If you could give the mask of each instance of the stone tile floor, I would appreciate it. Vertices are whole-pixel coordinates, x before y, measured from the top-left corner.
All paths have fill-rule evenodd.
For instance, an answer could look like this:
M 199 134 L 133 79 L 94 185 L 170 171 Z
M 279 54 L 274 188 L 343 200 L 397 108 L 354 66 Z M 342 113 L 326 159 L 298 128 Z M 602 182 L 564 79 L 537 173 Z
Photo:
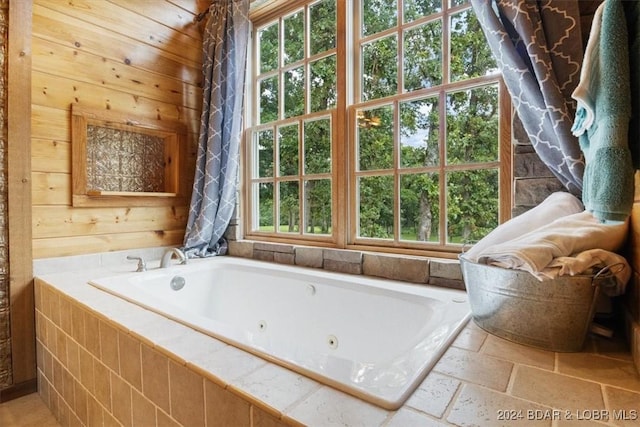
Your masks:
M 623 338 L 608 339 L 590 335 L 581 353 L 555 353 L 513 343 L 486 333 L 471 321 L 444 355 L 419 389 L 396 414 L 391 417 L 387 426 L 435 426 L 446 425 L 469 426 L 512 426 L 516 425 L 537 426 L 640 426 L 640 377 L 634 366 Z
M 53 415 L 46 406 L 37 393 L 34 393 L 6 402 L 0 404 L 0 426 L 5 427 L 58 427 L 59 425 Z

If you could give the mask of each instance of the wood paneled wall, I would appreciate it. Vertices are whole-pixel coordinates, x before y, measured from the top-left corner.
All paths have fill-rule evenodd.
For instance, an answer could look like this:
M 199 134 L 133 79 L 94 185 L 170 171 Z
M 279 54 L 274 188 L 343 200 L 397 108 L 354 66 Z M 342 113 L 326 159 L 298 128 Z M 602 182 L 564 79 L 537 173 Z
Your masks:
M 188 214 L 186 203 L 164 207 L 139 207 L 87 208 L 73 207 L 71 203 L 71 104 L 78 104 L 89 107 L 112 110 L 136 117 L 158 120 L 177 120 L 186 124 L 189 132 L 187 154 L 180 179 L 186 180 L 186 188 L 191 188 L 201 105 L 201 32 L 193 17 L 206 8 L 210 2 L 199 0 L 165 0 L 143 1 L 117 0 L 33 0 L 32 61 L 32 214 L 33 258 L 42 258 L 145 247 L 181 244 Z

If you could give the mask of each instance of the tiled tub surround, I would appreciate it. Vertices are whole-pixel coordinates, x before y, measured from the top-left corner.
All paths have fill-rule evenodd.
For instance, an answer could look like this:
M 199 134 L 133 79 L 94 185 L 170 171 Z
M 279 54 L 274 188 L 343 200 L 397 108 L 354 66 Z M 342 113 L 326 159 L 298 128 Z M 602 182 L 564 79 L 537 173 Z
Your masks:
M 640 402 L 640 381 L 624 343 L 591 337 L 582 353 L 552 353 L 518 345 L 487 334 L 470 322 L 418 389 L 398 411 L 386 411 L 258 358 L 90 286 L 86 280 L 120 271 L 132 271 L 136 265 L 122 263 L 118 268 L 106 267 L 84 268 L 74 272 L 44 274 L 47 269 L 36 268 L 36 310 L 39 390 L 42 397 L 62 425 L 115 426 L 179 425 L 192 426 L 234 425 L 395 426 L 467 425 L 638 426 L 640 422 Z
M 196 259 L 169 269 L 156 269 L 93 279 L 90 284 L 202 332 L 381 407 L 394 410 L 403 404 L 467 323 L 471 314 L 465 291 L 420 285 L 252 260 L 229 256 Z

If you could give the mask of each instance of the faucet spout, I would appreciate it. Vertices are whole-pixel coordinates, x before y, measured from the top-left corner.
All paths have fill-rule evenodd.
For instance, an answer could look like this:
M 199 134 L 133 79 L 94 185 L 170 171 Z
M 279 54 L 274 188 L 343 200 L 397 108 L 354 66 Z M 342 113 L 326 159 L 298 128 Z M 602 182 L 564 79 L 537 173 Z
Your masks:
M 166 251 L 162 257 L 160 265 L 160 268 L 166 268 L 171 265 L 171 261 L 175 254 L 180 264 L 187 264 L 187 258 L 184 252 L 177 248 L 171 248 Z

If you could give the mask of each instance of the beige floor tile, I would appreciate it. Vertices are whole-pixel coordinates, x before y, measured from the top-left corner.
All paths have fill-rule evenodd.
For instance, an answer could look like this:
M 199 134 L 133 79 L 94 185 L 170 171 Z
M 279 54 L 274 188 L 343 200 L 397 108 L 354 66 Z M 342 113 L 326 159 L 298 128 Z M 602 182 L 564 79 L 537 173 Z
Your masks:
M 183 331 L 178 337 L 172 337 L 160 339 L 158 344 L 175 355 L 174 359 L 180 361 L 189 362 L 203 356 L 210 354 L 227 346 L 227 344 L 195 330 L 188 328 Z
M 341 392 L 329 387 L 322 387 L 293 408 L 288 414 L 293 418 L 307 425 L 329 427 L 337 426 L 364 427 L 380 426 L 389 415 L 388 411 Z
M 517 366 L 511 392 L 513 396 L 522 398 L 554 408 L 571 411 L 592 410 L 601 410 L 605 408 L 600 385 L 595 383 L 527 366 Z
M 433 419 L 422 413 L 409 409 L 402 408 L 397 411 L 385 426 L 386 427 L 406 427 L 410 426 L 431 427 L 443 427 L 449 425 L 447 424 Z
M 607 408 L 610 412 L 611 418 L 610 422 L 616 425 L 625 427 L 640 426 L 640 393 L 636 393 L 622 389 L 606 386 L 604 388 L 607 404 Z
M 456 379 L 435 372 L 431 372 L 409 399 L 407 400 L 406 405 L 436 417 L 441 418 L 459 387 L 461 382 Z
M 633 363 L 601 356 L 589 353 L 558 353 L 558 372 L 594 381 L 635 391 L 640 391 L 640 379 Z
M 545 419 L 544 414 L 553 414 L 550 408 L 510 396 L 471 384 L 465 384 L 453 405 L 452 409 L 447 417 L 447 421 L 459 426 L 484 426 L 499 427 L 524 426 L 529 427 L 534 426 L 552 426 L 552 418 Z
M 490 388 L 500 391 L 505 391 L 513 368 L 513 363 L 486 355 L 457 348 L 451 347 L 446 352 L 434 368 L 435 371 Z
M 578 419 L 573 417 L 570 419 L 562 418 L 557 422 L 556 426 L 559 427 L 601 427 L 610 426 L 610 424 L 595 421 L 588 419 L 584 419 L 589 416 L 586 413 L 580 417 L 583 419 Z
M 319 388 L 320 384 L 313 380 L 289 370 L 273 364 L 267 364 L 235 382 L 232 386 L 258 398 L 268 405 L 282 412 L 296 401 L 300 400 L 314 390 Z
M 215 375 L 228 381 L 232 381 L 246 375 L 267 363 L 265 360 L 246 352 L 232 346 L 227 346 L 211 354 L 205 354 L 199 355 L 193 359 L 190 363 L 199 368 L 210 372 Z
M 553 370 L 555 363 L 555 352 L 542 350 L 508 341 L 503 339 L 489 334 L 482 349 L 482 353 L 504 359 L 509 361 L 527 365 L 535 366 L 544 369 Z
M 54 416 L 41 399 L 37 393 L 33 393 L 28 395 L 0 404 L 0 426 L 5 427 L 60 427 Z
M 156 315 L 153 321 L 138 325 L 135 325 L 131 330 L 142 337 L 156 345 L 161 342 L 165 342 L 180 337 L 190 329 L 186 326 L 171 320 L 158 314 L 152 313 Z
M 480 350 L 481 347 L 488 335 L 486 332 L 477 327 L 465 327 L 458 336 L 452 344 L 453 346 L 476 352 Z M 471 320 L 469 324 L 474 323 Z

